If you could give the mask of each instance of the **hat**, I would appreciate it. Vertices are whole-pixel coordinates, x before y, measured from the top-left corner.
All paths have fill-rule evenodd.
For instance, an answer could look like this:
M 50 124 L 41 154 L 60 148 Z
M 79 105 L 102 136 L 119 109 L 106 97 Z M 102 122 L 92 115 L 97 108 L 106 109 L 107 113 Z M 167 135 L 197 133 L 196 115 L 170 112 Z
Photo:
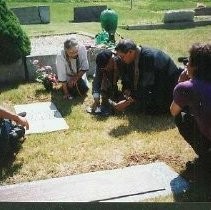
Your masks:
M 97 69 L 98 68 L 104 68 L 107 64 L 109 60 L 112 56 L 112 54 L 113 54 L 111 50 L 105 50 L 101 52 L 97 55 L 96 60 Z

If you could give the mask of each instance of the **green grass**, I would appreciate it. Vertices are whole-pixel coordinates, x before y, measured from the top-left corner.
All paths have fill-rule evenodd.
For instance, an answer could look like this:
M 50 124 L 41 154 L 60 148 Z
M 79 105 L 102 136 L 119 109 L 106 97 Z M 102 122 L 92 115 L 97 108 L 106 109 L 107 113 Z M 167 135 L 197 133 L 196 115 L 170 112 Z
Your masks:
M 26 141 L 23 143 L 22 148 L 17 155 L 15 161 L 2 170 L 1 179 L 1 184 L 9 184 L 44 179 L 88 172 L 93 171 L 119 168 L 139 164 L 143 164 L 157 161 L 164 161 L 177 172 L 185 175 L 185 164 L 188 160 L 192 160 L 195 156 L 194 152 L 182 138 L 175 127 L 172 117 L 167 115 L 158 117 L 144 116 L 146 115 L 120 114 L 107 118 L 96 118 L 86 113 L 85 108 L 92 103 L 92 99 L 90 91 L 87 98 L 83 101 L 76 99 L 72 101 L 67 101 L 63 100 L 61 91 L 55 91 L 52 93 L 45 92 L 42 85 L 37 83 L 26 83 L 3 86 L 1 89 L 0 100 L 2 105 L 12 109 L 13 105 L 18 104 L 30 103 L 40 101 L 53 101 L 56 105 L 58 109 L 64 117 L 70 128 L 69 130 L 49 133 L 28 135 Z M 168 9 L 194 8 L 196 5 L 196 1 L 157 1 L 144 0 L 140 1 L 133 1 L 133 7 L 130 11 L 130 1 L 96 1 L 92 3 L 89 1 L 78 3 L 65 2 L 61 3 L 37 2 L 8 1 L 9 7 L 27 6 L 36 5 L 49 5 L 51 10 L 51 23 L 44 25 L 26 25 L 22 26 L 29 36 L 75 32 L 83 32 L 95 34 L 101 31 L 100 23 L 74 23 L 68 21 L 73 20 L 73 8 L 77 6 L 100 5 L 106 5 L 118 12 L 119 20 L 119 25 L 124 25 L 142 23 L 159 22 L 162 20 L 163 12 Z M 176 61 L 177 57 L 187 55 L 187 51 L 190 45 L 195 42 L 211 42 L 211 26 L 193 28 L 172 30 L 155 30 L 151 31 L 143 30 L 137 30 L 129 31 L 118 28 L 118 31 L 123 37 L 132 39 L 139 44 L 146 45 L 161 49 L 170 54 Z M 154 200 L 155 202 L 164 201 L 208 201 L 210 195 L 207 191 L 206 184 L 198 186 L 193 184 L 191 190 L 178 197 L 159 198 Z M 211 6 L 211 1 L 202 1 L 207 5 Z

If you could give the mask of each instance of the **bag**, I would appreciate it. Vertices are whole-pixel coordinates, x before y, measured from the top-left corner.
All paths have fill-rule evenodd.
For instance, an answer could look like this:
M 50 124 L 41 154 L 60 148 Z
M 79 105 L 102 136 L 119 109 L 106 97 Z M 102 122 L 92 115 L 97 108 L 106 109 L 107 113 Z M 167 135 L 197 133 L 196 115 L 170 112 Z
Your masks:
M 9 156 L 14 155 L 14 153 L 18 151 L 20 148 L 21 141 L 20 141 L 25 135 L 25 128 L 19 125 L 13 124 L 10 120 L 6 119 L 2 119 L 1 121 L 0 119 L 0 163 L 4 162 Z
M 71 95 L 75 97 L 76 96 L 85 96 L 85 95 L 87 92 L 89 88 L 87 86 L 85 82 L 81 77 L 77 82 L 76 86 L 70 90 Z

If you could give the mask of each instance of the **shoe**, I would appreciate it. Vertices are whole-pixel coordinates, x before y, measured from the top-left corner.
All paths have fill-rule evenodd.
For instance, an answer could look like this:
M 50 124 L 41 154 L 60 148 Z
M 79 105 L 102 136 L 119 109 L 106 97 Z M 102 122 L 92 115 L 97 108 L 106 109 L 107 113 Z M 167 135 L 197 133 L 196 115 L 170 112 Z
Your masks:
M 73 98 L 70 94 L 68 97 L 68 100 L 72 100 Z
M 94 111 L 92 107 L 89 107 L 86 109 L 87 113 L 94 114 L 101 114 L 101 108 L 99 107 L 97 107 Z

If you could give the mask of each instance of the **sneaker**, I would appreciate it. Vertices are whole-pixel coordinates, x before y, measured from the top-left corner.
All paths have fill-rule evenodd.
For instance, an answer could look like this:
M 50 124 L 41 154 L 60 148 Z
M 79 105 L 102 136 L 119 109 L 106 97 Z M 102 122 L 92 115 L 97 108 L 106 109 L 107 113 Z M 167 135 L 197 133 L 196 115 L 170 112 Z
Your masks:
M 101 114 L 101 108 L 99 107 L 97 107 L 94 111 L 92 107 L 89 107 L 86 109 L 87 113 L 94 114 Z
M 68 100 L 72 100 L 73 98 L 70 94 L 68 97 Z

